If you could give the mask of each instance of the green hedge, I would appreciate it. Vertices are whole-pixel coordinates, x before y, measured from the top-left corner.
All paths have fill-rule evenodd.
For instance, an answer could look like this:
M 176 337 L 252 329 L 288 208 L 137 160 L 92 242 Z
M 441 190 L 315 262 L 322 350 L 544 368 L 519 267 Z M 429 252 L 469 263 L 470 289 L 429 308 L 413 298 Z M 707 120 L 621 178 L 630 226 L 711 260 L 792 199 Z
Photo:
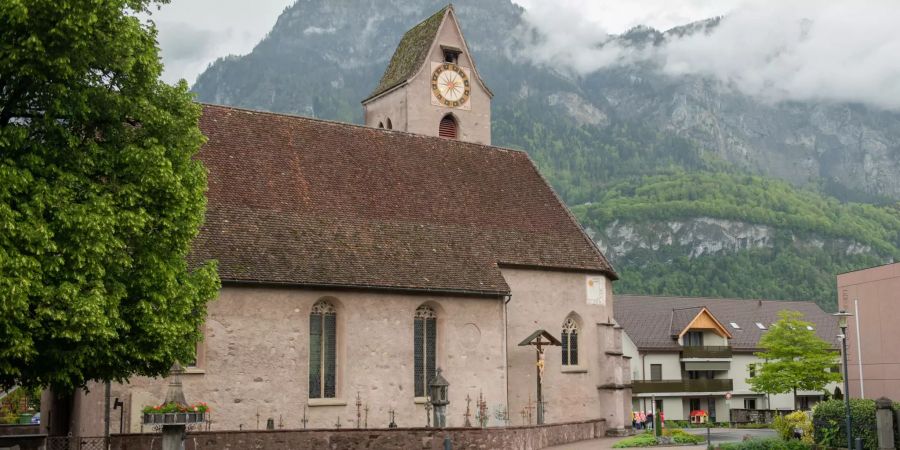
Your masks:
M 846 447 L 846 407 L 843 400 L 830 400 L 816 404 L 813 413 L 813 422 L 815 439 L 818 444 L 833 447 Z M 866 399 L 850 399 L 853 438 L 862 437 L 864 449 L 878 449 L 877 429 L 875 414 L 875 401 Z M 895 442 L 900 442 L 900 429 L 895 428 Z M 900 414 L 900 403 L 894 403 L 894 414 Z

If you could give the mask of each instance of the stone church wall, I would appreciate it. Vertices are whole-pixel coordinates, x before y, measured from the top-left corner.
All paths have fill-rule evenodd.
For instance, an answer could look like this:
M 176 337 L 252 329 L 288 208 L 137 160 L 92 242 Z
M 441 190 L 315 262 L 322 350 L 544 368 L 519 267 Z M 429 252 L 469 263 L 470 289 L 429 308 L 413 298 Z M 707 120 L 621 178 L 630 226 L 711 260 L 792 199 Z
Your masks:
M 342 427 L 356 427 L 356 395 L 369 406 L 368 427 L 388 427 L 390 408 L 396 411 L 396 423 L 401 426 L 426 426 L 425 406 L 413 397 L 413 315 L 419 306 L 426 303 L 437 312 L 437 364 L 450 384 L 450 401 L 447 417 L 448 426 L 463 426 L 466 394 L 475 400 L 482 391 L 492 414 L 504 402 L 506 387 L 504 364 L 503 306 L 502 299 L 377 293 L 356 291 L 323 291 L 282 288 L 231 287 L 223 287 L 217 300 L 209 304 L 204 341 L 199 352 L 198 368 L 183 376 L 184 390 L 189 402 L 206 401 L 211 407 L 212 430 L 264 429 L 268 417 L 288 428 L 301 428 L 305 404 L 309 428 L 334 428 L 339 418 Z M 309 313 L 315 301 L 327 298 L 337 307 L 338 389 L 337 399 L 308 399 L 308 342 Z M 113 385 L 112 396 L 126 401 L 124 431 L 141 432 L 140 408 L 161 403 L 165 397 L 167 380 L 136 378 L 128 385 Z M 80 415 L 95 426 L 80 430 L 81 435 L 102 435 L 102 386 L 94 386 Z M 112 432 L 119 431 L 119 411 L 112 411 Z
M 551 347 L 546 351 L 543 389 L 546 423 L 588 419 L 595 417 L 605 418 L 610 429 L 623 429 L 626 405 L 631 402 L 624 390 L 612 390 L 599 388 L 611 384 L 623 384 L 628 366 L 621 354 L 621 332 L 611 325 L 613 313 L 611 282 L 606 278 L 604 305 L 587 303 L 586 273 L 529 270 L 504 268 L 502 272 L 513 293 L 507 307 L 509 325 L 508 348 L 510 386 L 509 391 L 510 413 L 517 425 L 521 410 L 536 399 L 536 356 L 533 346 L 519 347 L 519 343 L 537 329 L 544 329 L 559 340 L 563 324 L 568 317 L 574 317 L 578 325 L 579 364 L 575 366 L 562 366 L 561 347 Z

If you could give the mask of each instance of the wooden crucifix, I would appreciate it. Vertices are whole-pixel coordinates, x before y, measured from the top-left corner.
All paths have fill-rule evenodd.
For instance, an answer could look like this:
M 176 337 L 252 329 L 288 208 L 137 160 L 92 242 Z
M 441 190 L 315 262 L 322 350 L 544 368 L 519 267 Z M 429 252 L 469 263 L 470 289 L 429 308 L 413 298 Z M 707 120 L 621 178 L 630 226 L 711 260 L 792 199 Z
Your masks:
M 544 355 L 545 347 L 550 346 L 562 346 L 561 342 L 545 330 L 539 329 L 533 333 L 519 344 L 519 346 L 526 346 L 531 345 L 535 347 L 536 353 L 536 368 L 537 376 L 536 380 L 537 388 L 537 424 L 540 425 L 544 423 L 544 404 L 542 394 L 542 383 L 544 368 Z

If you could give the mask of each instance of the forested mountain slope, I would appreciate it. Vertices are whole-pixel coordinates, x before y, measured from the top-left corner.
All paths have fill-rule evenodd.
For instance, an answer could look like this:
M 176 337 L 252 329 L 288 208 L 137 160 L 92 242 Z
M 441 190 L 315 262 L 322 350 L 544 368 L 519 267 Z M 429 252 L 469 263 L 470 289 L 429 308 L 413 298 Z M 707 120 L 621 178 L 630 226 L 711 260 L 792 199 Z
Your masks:
M 493 93 L 493 144 L 528 150 L 546 176 L 607 251 L 623 278 L 615 288 L 620 292 L 812 299 L 831 307 L 835 272 L 883 262 L 897 256 L 896 210 L 889 206 L 845 205 L 850 200 L 890 206 L 900 194 L 900 115 L 859 105 L 812 103 L 764 103 L 743 95 L 711 79 L 665 76 L 648 63 L 612 67 L 583 76 L 532 62 L 523 37 L 535 33 L 523 19 L 522 9 L 508 1 L 461 0 L 454 3 L 477 66 Z M 361 123 L 361 100 L 373 90 L 403 32 L 445 5 L 438 0 L 390 0 L 374 2 L 351 0 L 302 0 L 285 10 L 268 36 L 248 55 L 219 59 L 199 77 L 193 89 L 202 101 Z M 616 39 L 634 46 L 656 45 L 668 34 L 640 27 Z M 768 233 L 764 245 L 740 247 L 733 244 L 744 229 Z M 693 183 L 718 194 L 713 198 L 683 189 Z M 856 223 L 846 217 L 864 210 L 864 222 Z M 688 33 L 697 28 L 688 26 L 668 33 Z M 681 237 L 688 229 L 707 230 Z M 794 209 L 797 204 L 817 206 Z

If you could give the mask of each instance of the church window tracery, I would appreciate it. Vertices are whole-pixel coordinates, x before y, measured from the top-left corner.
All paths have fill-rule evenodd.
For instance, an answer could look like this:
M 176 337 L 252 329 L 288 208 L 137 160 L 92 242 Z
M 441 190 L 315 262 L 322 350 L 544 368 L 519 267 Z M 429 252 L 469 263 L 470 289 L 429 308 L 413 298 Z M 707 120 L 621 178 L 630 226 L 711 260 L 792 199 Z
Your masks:
M 414 318 L 414 396 L 418 397 L 426 397 L 428 382 L 434 377 L 436 365 L 436 313 L 433 308 L 423 304 L 416 310 Z
M 336 398 L 336 340 L 337 316 L 335 306 L 326 300 L 320 300 L 313 306 L 310 316 L 309 375 L 309 398 Z
M 573 317 L 568 317 L 563 325 L 561 334 L 562 352 L 562 366 L 571 366 L 578 365 L 578 325 Z

